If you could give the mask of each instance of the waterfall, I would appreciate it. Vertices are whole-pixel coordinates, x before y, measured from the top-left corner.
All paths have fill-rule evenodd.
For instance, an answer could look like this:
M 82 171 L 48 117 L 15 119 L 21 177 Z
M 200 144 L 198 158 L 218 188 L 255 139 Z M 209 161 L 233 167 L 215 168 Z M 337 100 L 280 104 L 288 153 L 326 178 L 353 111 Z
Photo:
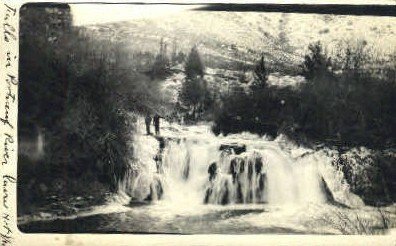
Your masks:
M 130 196 L 135 202 L 155 202 L 159 200 L 166 202 L 189 206 L 196 204 L 244 204 L 253 203 L 286 204 L 323 203 L 330 200 L 329 195 L 334 199 L 349 206 L 355 206 L 362 205 L 361 200 L 350 192 L 340 171 L 331 166 L 332 155 L 324 152 L 312 152 L 293 146 L 285 147 L 285 140 L 281 138 L 272 141 L 252 135 L 240 134 L 226 137 L 222 136 L 217 137 L 210 133 L 208 126 L 181 127 L 167 124 L 162 130 L 161 136 L 145 136 L 142 130 L 135 135 L 133 142 L 134 156 L 131 160 L 131 169 L 126 177 L 120 184 L 120 190 Z
M 248 150 L 242 154 L 236 155 L 233 151 L 220 153 L 220 158 L 216 164 L 219 163 L 219 171 L 209 184 L 206 200 L 210 203 L 218 203 L 222 204 L 235 203 L 263 203 L 280 204 L 310 202 L 325 202 L 325 196 L 322 189 L 321 178 L 316 167 L 303 163 L 296 163 L 281 151 L 270 147 L 259 150 Z

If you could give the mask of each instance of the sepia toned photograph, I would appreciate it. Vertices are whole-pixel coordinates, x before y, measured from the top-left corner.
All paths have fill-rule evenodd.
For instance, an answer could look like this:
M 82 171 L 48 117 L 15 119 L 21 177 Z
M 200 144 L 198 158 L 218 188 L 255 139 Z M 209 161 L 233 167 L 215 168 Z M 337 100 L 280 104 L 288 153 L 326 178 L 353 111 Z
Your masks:
M 334 7 L 236 4 L 172 4 L 26 3 L 19 10 L 19 46 L 17 200 L 17 226 L 22 233 L 69 233 L 187 234 L 356 235 L 386 235 L 396 227 L 396 16 L 385 8 Z

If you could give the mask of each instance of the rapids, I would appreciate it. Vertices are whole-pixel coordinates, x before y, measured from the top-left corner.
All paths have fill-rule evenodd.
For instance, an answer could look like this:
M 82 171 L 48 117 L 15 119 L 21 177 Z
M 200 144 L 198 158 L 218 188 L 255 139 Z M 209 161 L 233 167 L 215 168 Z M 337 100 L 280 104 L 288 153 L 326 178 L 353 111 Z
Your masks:
M 134 136 L 132 145 L 134 157 L 131 161 L 131 168 L 126 177 L 120 184 L 120 191 L 126 194 L 135 202 L 155 202 L 159 200 L 179 206 L 192 206 L 200 204 L 217 204 L 221 205 L 232 204 L 264 203 L 274 205 L 289 205 L 296 204 L 336 202 L 351 207 L 358 207 L 364 205 L 360 198 L 350 192 L 347 184 L 343 178 L 342 172 L 333 167 L 332 162 L 334 154 L 331 150 L 314 151 L 295 146 L 282 135 L 274 140 L 247 133 L 236 134 L 227 136 L 215 136 L 210 130 L 210 125 L 204 124 L 193 126 L 182 126 L 162 121 L 161 136 L 146 135 L 143 119 L 139 119 L 137 123 L 137 132 Z
M 361 199 L 350 191 L 342 172 L 332 164 L 337 155 L 335 151 L 328 149 L 314 150 L 296 146 L 283 136 L 273 139 L 246 133 L 223 136 L 216 136 L 211 133 L 209 124 L 186 126 L 162 121 L 160 136 L 146 136 L 143 118 L 139 118 L 130 143 L 131 150 L 130 168 L 126 176 L 119 184 L 119 193 L 110 196 L 106 204 L 94 206 L 87 211 L 81 211 L 71 216 L 24 217 L 18 218 L 21 231 L 36 232 L 90 232 L 155 233 L 208 234 L 212 233 L 237 234 L 273 233 L 290 234 L 373 234 L 382 233 L 384 218 L 388 220 L 390 228 L 396 227 L 396 206 L 378 209 L 373 207 L 365 206 Z

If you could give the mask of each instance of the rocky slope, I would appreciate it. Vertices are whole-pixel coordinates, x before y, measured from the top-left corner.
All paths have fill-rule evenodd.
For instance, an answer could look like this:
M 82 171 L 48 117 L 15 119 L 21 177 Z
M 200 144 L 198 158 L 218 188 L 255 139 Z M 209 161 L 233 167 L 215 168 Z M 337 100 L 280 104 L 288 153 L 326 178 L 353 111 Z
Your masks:
M 267 60 L 272 63 L 288 67 L 299 64 L 302 60 L 308 44 L 317 41 L 322 41 L 330 54 L 336 45 L 342 45 L 347 41 L 364 40 L 371 47 L 373 54 L 377 52 L 387 54 L 394 52 L 394 39 L 396 19 L 391 17 L 347 16 L 303 14 L 261 13 L 216 12 L 194 11 L 183 11 L 169 15 L 165 18 L 145 18 L 113 23 L 94 24 L 85 26 L 97 36 L 107 40 L 125 43 L 132 50 L 156 52 L 159 48 L 159 42 L 162 37 L 168 45 L 168 53 L 173 49 L 173 42 L 177 43 L 177 49 L 187 52 L 193 45 L 199 45 L 200 51 L 207 60 L 237 61 L 250 63 L 258 57 L 261 52 L 265 52 Z

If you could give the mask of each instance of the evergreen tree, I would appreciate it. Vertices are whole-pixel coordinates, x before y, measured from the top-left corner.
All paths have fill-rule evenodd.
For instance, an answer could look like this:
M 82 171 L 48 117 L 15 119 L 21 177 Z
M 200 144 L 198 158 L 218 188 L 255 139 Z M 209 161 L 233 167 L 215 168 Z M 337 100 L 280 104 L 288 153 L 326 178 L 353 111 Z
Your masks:
M 186 79 L 182 87 L 181 96 L 182 101 L 186 104 L 194 107 L 204 100 L 206 92 L 206 83 L 203 79 L 199 78 L 196 78 L 192 79 Z
M 185 61 L 186 57 L 186 55 L 181 51 L 180 50 L 176 57 L 176 61 L 179 63 L 183 63 Z
M 167 56 L 167 47 L 166 43 L 164 43 L 163 39 L 161 39 L 160 44 L 160 48 L 159 53 L 156 57 L 152 68 L 151 73 L 152 78 L 162 78 L 166 77 L 169 73 L 170 66 L 170 62 Z
M 202 62 L 196 46 L 194 46 L 191 50 L 191 51 L 187 59 L 187 61 L 185 67 L 185 72 L 186 76 L 188 79 L 192 79 L 198 76 L 203 77 L 204 73 L 204 66 Z
M 269 71 L 265 63 L 264 56 L 265 55 L 262 55 L 260 60 L 256 65 L 254 69 L 254 71 L 255 79 L 253 83 L 253 87 L 265 87 L 268 78 L 269 72 Z
M 171 59 L 172 65 L 176 65 L 178 63 L 177 58 L 177 44 L 175 39 L 174 38 L 172 45 Z
M 322 45 L 319 41 L 315 43 L 308 46 L 309 53 L 305 56 L 303 64 L 302 63 L 303 75 L 308 79 L 313 79 L 314 77 L 328 75 L 329 73 L 329 69 L 328 69 L 331 63 L 331 59 L 327 57 L 323 50 Z
M 360 81 L 363 70 L 364 65 L 371 59 L 368 55 L 366 44 L 367 45 L 366 41 L 362 40 L 364 41 L 359 41 L 355 43 L 347 42 L 346 46 L 344 53 L 340 49 L 337 59 L 337 63 L 342 71 L 342 73 L 350 77 L 356 79 Z
M 197 49 L 195 45 L 191 50 L 186 62 L 185 69 L 186 79 L 182 86 L 180 96 L 181 101 L 188 106 L 192 107 L 194 121 L 197 117 L 197 113 L 203 111 L 209 95 L 206 82 L 203 78 L 204 72 L 204 67 Z

